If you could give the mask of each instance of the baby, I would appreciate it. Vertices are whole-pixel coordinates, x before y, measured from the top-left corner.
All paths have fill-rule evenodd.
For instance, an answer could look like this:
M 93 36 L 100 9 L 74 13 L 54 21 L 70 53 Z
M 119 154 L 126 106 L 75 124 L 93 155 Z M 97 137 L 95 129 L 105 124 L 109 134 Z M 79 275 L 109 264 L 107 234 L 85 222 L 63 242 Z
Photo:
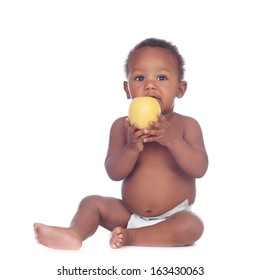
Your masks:
M 200 218 L 191 211 L 192 205 L 195 201 L 196 191 L 195 181 L 204 175 L 208 166 L 208 159 L 204 144 L 202 132 L 198 122 L 192 118 L 176 113 L 174 109 L 175 98 L 182 98 L 186 91 L 187 82 L 183 80 L 184 74 L 184 61 L 177 48 L 169 42 L 154 38 L 150 38 L 141 42 L 130 51 L 125 63 L 125 69 L 127 81 L 124 82 L 124 90 L 128 99 L 132 99 L 140 96 L 149 96 L 155 98 L 160 104 L 161 112 L 158 116 L 158 122 L 149 122 L 151 129 L 139 129 L 137 124 L 130 125 L 128 117 L 121 117 L 112 124 L 105 167 L 110 178 L 117 181 L 122 180 L 122 199 L 94 195 L 85 197 L 80 203 L 77 211 L 68 228 L 49 226 L 38 223 L 34 224 L 35 235 L 38 243 L 51 248 L 76 250 L 82 246 L 82 242 L 95 233 L 99 225 L 112 232 L 110 242 L 111 248 L 119 248 L 123 246 L 183 246 L 193 244 L 201 237 L 204 227 Z

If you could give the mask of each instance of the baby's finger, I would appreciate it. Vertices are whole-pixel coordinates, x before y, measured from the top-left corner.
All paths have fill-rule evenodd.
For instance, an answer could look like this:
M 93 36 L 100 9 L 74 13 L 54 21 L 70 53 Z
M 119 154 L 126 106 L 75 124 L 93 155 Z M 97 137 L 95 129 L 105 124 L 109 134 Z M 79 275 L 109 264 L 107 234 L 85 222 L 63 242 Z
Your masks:
M 131 126 L 129 122 L 129 126 L 127 127 L 130 134 L 131 134 L 135 133 L 138 129 L 138 126 L 136 124 L 132 125 Z
M 159 135 L 159 130 L 157 129 L 148 129 L 150 130 L 146 129 L 145 128 L 144 133 L 145 135 L 152 136 Z
M 167 121 L 165 117 L 160 113 L 158 113 L 158 123 L 166 123 Z
M 145 135 L 144 130 L 136 130 L 134 134 L 136 138 L 143 137 L 141 136 Z
M 161 129 L 162 129 L 164 125 L 164 122 L 155 122 L 151 121 L 153 122 L 149 122 L 150 128 L 151 126 L 150 130 L 154 129 L 158 129 L 156 130 Z

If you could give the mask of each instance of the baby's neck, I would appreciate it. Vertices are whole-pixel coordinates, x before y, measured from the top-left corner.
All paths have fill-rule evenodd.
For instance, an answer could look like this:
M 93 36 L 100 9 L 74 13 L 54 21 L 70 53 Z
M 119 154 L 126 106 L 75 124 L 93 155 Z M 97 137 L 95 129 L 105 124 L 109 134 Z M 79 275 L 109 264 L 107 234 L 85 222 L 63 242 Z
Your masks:
M 171 111 L 170 111 L 165 114 L 162 115 L 166 118 L 167 122 L 168 121 L 174 117 L 175 113 L 172 109 Z

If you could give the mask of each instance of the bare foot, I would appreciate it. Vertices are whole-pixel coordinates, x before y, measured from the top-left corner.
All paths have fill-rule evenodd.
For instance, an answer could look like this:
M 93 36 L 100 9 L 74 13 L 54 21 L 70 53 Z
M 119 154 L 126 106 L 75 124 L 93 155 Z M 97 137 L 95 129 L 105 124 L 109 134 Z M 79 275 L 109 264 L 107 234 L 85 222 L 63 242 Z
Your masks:
M 76 231 L 74 229 L 70 228 L 65 228 L 52 226 L 48 226 L 43 224 L 37 223 L 34 224 L 35 238 L 38 243 L 50 248 L 57 249 L 72 250 L 76 250 L 80 249 L 82 245 L 82 241 L 80 237 Z
M 129 245 L 131 244 L 132 234 L 131 230 L 122 228 L 121 227 L 117 227 L 111 232 L 110 246 L 115 249 L 119 248 L 123 246 Z

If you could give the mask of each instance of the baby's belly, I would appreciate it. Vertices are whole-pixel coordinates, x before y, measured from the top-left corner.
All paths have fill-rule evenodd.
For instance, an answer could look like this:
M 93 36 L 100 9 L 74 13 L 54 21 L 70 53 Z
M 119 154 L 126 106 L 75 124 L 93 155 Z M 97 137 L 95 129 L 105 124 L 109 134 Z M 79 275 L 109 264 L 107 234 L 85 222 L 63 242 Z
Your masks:
M 136 175 L 124 181 L 122 185 L 122 197 L 123 201 L 126 206 L 130 211 L 139 215 L 149 217 L 158 216 L 170 210 L 188 198 L 190 204 L 194 202 L 195 196 L 195 179 L 180 177 L 174 173 L 169 176 L 154 176 L 150 177 L 144 176 L 140 176 Z

